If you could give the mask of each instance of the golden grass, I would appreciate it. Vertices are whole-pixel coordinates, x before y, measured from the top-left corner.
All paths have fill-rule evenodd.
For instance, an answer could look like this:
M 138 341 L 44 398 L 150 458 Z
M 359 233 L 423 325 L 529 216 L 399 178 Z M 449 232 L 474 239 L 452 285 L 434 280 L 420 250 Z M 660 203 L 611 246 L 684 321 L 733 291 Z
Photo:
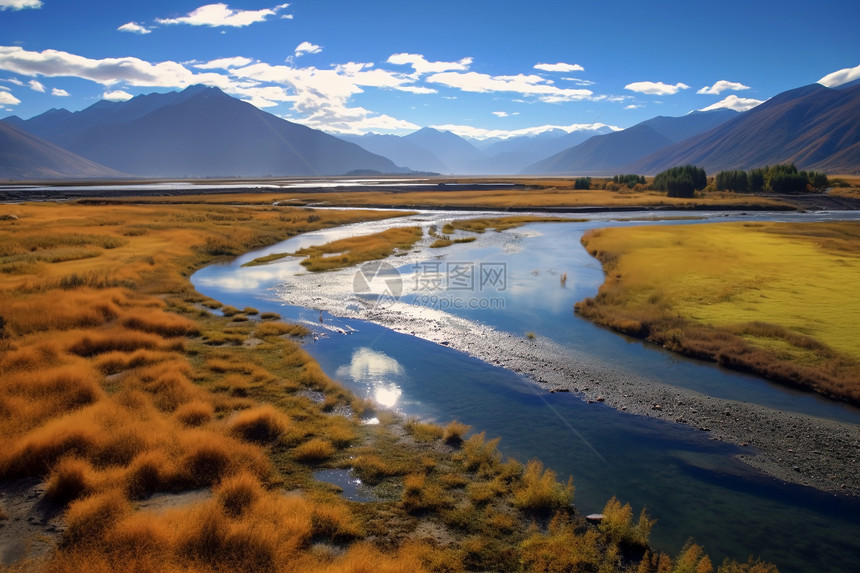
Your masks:
M 337 194 L 327 193 L 292 193 L 285 192 L 223 196 L 219 195 L 165 198 L 165 200 L 177 203 L 187 202 L 217 204 L 236 202 L 259 205 L 269 205 L 273 203 L 298 205 L 321 204 L 328 206 L 420 208 L 427 207 L 465 207 L 503 210 L 516 209 L 583 207 L 639 207 L 669 206 L 688 209 L 733 206 L 739 208 L 772 207 L 784 207 L 787 203 L 767 197 L 719 193 L 707 194 L 696 199 L 669 198 L 665 193 L 645 190 L 627 190 L 620 192 L 599 189 L 581 190 L 574 189 L 575 178 L 524 178 L 515 182 L 521 186 L 511 188 L 509 180 L 474 180 L 474 183 L 489 183 L 490 187 L 478 190 L 440 191 L 375 191 L 371 190 L 349 191 L 339 190 Z M 491 186 L 498 182 L 497 188 Z
M 241 412 L 229 423 L 230 432 L 246 441 L 262 443 L 268 443 L 274 441 L 285 432 L 290 423 L 289 418 L 270 404 L 266 404 L 259 407 Z
M 447 443 L 453 445 L 458 445 L 463 442 L 464 435 L 469 432 L 471 426 L 467 425 L 453 419 L 444 429 L 442 439 Z
M 605 229 L 591 232 L 582 239 L 589 251 L 603 262 L 608 277 L 596 297 L 577 304 L 578 312 L 604 325 L 651 340 L 679 352 L 760 374 L 788 384 L 807 386 L 827 395 L 858 402 L 860 395 L 860 331 L 853 317 L 860 316 L 860 304 L 851 279 L 860 271 L 860 224 L 849 222 L 826 223 L 746 223 Z
M 373 260 L 383 259 L 398 251 L 404 251 L 409 249 L 424 235 L 421 227 L 396 227 L 374 234 L 347 238 L 338 240 L 322 245 L 304 248 L 297 251 L 291 255 L 305 257 L 300 264 L 310 271 L 316 272 L 340 269 Z
M 459 219 L 446 223 L 443 228 L 443 233 L 449 234 L 458 231 L 466 231 L 476 233 L 482 233 L 488 230 L 494 230 L 498 232 L 531 223 L 550 222 L 570 222 L 575 220 L 557 217 L 524 215 L 516 216 L 474 218 L 468 219 Z
M 4 326 L 0 340 L 0 482 L 26 477 L 44 480 L 47 502 L 62 512 L 66 527 L 58 549 L 41 561 L 24 561 L 15 566 L 44 571 L 259 571 L 400 572 L 528 569 L 523 540 L 552 537 L 550 530 L 523 532 L 520 526 L 554 505 L 570 520 L 575 511 L 556 502 L 567 489 L 548 472 L 502 459 L 493 441 L 480 434 L 463 441 L 469 427 L 456 421 L 445 428 L 413 420 L 404 431 L 388 431 L 396 417 L 379 411 L 380 426 L 362 426 L 357 420 L 368 406 L 333 383 L 290 336 L 301 335 L 303 328 L 283 324 L 275 313 L 262 313 L 259 320 L 233 320 L 256 315 L 256 310 L 225 307 L 194 292 L 186 277 L 204 264 L 327 226 L 388 217 L 391 213 L 317 211 L 261 204 L 236 207 L 241 197 L 200 198 L 190 205 L 137 202 L 43 204 L 3 206 L 19 218 L 0 218 L 0 312 Z M 347 504 L 313 479 L 313 470 L 323 467 L 352 467 L 366 483 L 378 483 L 384 499 L 372 504 Z M 164 511 L 139 509 L 138 503 L 156 494 L 173 494 L 197 489 L 209 490 L 208 499 Z M 582 546 L 594 543 L 606 571 L 617 570 L 613 543 L 571 526 L 567 533 Z M 446 547 L 412 538 L 418 518 L 456 533 Z M 199 307 L 222 308 L 225 317 L 202 312 Z M 353 418 L 332 414 L 343 406 L 352 409 Z M 321 403 L 307 398 L 307 390 L 323 393 Z M 34 245 L 40 258 L 22 257 Z

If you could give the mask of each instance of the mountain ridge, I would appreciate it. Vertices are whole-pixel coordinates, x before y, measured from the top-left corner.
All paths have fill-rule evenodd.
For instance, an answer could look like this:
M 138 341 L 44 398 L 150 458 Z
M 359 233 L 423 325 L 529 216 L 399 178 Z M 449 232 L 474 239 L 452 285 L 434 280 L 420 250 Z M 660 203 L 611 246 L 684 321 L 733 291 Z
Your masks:
M 319 176 L 342 175 L 356 171 L 388 173 L 403 173 L 407 171 L 384 157 L 371 153 L 356 145 L 311 128 L 284 120 L 228 95 L 217 88 L 194 85 L 180 92 L 139 96 L 127 102 L 100 102 L 84 110 L 63 117 L 62 125 L 52 124 L 42 116 L 16 122 L 25 130 L 32 125 L 51 142 L 88 159 L 125 173 L 149 177 L 200 177 Z

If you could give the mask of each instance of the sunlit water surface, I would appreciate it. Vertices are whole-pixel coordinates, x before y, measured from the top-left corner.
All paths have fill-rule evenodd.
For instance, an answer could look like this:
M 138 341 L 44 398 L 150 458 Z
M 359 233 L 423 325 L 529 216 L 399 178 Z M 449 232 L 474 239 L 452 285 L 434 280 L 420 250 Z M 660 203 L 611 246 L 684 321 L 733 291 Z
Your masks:
M 272 252 L 286 252 L 350 235 L 375 232 L 392 224 L 375 222 L 304 235 L 197 272 L 191 279 L 201 293 L 239 308 L 253 306 L 306 324 L 322 336 L 304 346 L 328 373 L 358 395 L 403 414 L 446 423 L 454 418 L 501 440 L 500 448 L 505 454 L 523 461 L 537 457 L 563 477 L 574 475 L 577 508 L 586 513 L 599 511 L 613 494 L 638 510 L 644 506 L 658 521 L 650 536 L 655 547 L 675 554 L 690 536 L 703 543 L 716 564 L 726 555 L 744 561 L 750 554 L 777 563 L 782 571 L 852 571 L 860 555 L 860 503 L 803 487 L 784 484 L 755 472 L 733 458 L 741 449 L 710 439 L 706 432 L 624 413 L 599 404 L 587 404 L 572 394 L 548 393 L 518 375 L 443 346 L 359 320 L 344 319 L 277 301 L 271 289 L 300 269 L 293 259 L 263 267 L 241 267 L 242 263 Z M 426 261 L 445 261 L 505 263 L 507 288 L 480 295 L 502 298 L 502 307 L 450 310 L 456 314 L 519 335 L 532 331 L 614 366 L 714 396 L 751 401 L 775 408 L 859 424 L 860 413 L 855 409 L 675 355 L 595 326 L 572 313 L 572 303 L 594 294 L 604 278 L 599 264 L 582 249 L 579 240 L 585 230 L 602 226 L 652 224 L 648 221 L 617 221 L 610 215 L 594 215 L 589 222 L 529 225 L 505 232 L 516 234 L 515 249 L 480 240 L 427 253 Z M 858 217 L 852 213 L 808 215 L 770 214 L 731 216 L 704 212 L 702 222 L 737 220 L 809 220 Z M 428 225 L 457 216 L 450 213 L 425 213 L 399 223 Z M 410 266 L 399 269 L 404 281 L 419 279 L 424 269 Z M 561 285 L 560 274 L 567 273 L 567 281 Z

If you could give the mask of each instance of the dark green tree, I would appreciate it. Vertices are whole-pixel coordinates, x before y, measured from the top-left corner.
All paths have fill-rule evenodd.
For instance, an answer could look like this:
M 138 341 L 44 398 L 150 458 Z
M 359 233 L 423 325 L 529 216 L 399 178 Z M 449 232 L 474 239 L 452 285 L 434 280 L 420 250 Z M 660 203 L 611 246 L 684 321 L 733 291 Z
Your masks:
M 586 189 L 590 189 L 592 180 L 591 177 L 579 177 L 574 182 L 574 190 Z
M 690 165 L 685 165 L 668 169 L 656 175 L 651 187 L 656 190 L 661 191 L 666 191 L 668 196 L 673 197 L 693 197 L 695 191 L 704 189 L 707 185 L 707 177 L 703 168 Z

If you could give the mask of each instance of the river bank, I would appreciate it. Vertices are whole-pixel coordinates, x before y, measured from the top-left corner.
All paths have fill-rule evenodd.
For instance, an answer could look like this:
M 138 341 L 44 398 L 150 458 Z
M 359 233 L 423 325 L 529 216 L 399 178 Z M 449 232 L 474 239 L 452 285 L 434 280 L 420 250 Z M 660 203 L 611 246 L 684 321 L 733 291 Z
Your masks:
M 626 369 L 615 367 L 539 335 L 524 336 L 503 331 L 435 309 L 402 300 L 380 304 L 372 298 L 355 296 L 352 291 L 354 270 L 327 273 L 323 281 L 319 275 L 304 275 L 288 278 L 279 290 L 279 297 L 291 304 L 325 311 L 337 316 L 367 320 L 397 331 L 453 348 L 488 363 L 520 373 L 535 383 L 542 392 L 569 392 L 577 394 L 596 408 L 609 407 L 634 415 L 647 416 L 691 427 L 700 432 L 707 432 L 713 439 L 739 445 L 745 452 L 738 457 L 752 467 L 781 481 L 804 485 L 839 494 L 860 495 L 860 477 L 856 473 L 856 460 L 860 458 L 860 427 L 849 423 L 838 422 L 741 401 L 714 397 L 672 384 L 671 380 L 654 378 Z M 397 258 L 397 265 L 417 264 L 428 254 L 419 251 Z M 503 235 L 491 234 L 481 240 L 503 241 Z

